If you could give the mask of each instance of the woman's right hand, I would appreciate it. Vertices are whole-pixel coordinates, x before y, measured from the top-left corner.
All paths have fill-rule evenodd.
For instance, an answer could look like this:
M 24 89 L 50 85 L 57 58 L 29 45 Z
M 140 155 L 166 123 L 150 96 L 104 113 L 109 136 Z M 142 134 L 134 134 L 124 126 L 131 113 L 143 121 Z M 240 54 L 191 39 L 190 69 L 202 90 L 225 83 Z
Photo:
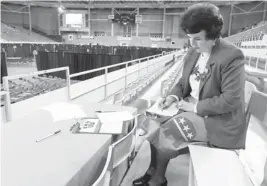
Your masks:
M 160 100 L 158 106 L 162 109 L 167 109 L 172 103 L 176 101 L 176 99 L 175 98 L 171 96 L 167 96 L 167 97 Z

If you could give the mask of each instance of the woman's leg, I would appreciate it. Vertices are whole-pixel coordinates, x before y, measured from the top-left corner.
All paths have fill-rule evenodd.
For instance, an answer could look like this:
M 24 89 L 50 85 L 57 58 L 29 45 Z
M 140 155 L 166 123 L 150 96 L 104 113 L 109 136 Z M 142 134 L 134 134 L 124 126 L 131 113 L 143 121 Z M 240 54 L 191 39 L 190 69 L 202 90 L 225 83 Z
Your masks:
M 200 141 L 207 142 L 207 133 L 204 122 L 203 118 L 193 113 L 184 112 L 178 115 L 164 123 L 156 133 L 148 138 L 148 140 L 151 144 L 151 162 L 147 174 L 153 175 L 152 176 L 149 181 L 150 185 L 158 185 L 166 183 L 165 173 L 170 159 L 177 157 L 179 155 L 188 153 L 189 149 L 186 145 L 192 141 Z
M 154 174 L 152 176 L 151 180 L 149 182 L 150 185 L 154 185 L 161 184 L 165 182 L 166 182 L 166 180 L 165 175 L 168 164 L 170 160 L 171 159 L 167 159 L 163 157 L 158 154 L 157 155 L 157 166 L 155 170 L 154 169 Z
M 150 175 L 153 175 L 155 170 L 157 166 L 157 152 L 155 147 L 151 144 L 150 145 L 151 155 L 151 159 L 149 167 L 146 173 Z

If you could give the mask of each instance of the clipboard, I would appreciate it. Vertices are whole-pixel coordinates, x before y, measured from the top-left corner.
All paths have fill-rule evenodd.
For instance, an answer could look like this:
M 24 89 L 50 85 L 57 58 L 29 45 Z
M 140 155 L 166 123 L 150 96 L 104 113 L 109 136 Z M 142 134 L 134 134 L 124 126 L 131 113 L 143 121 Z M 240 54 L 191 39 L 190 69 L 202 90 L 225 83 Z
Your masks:
M 73 124 L 70 129 L 71 132 L 76 134 L 77 133 L 83 133 L 104 134 L 117 134 L 117 135 L 121 134 L 125 134 L 128 132 L 128 128 L 134 121 L 134 117 L 129 113 L 125 111 L 119 111 L 117 112 L 103 112 L 97 113 L 97 116 L 93 117 L 86 117 L 74 118 L 73 120 Z

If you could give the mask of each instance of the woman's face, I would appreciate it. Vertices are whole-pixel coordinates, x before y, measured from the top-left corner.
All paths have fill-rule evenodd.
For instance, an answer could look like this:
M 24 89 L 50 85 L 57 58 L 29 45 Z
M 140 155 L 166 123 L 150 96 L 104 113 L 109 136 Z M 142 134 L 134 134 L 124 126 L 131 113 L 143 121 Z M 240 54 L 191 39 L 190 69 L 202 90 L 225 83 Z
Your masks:
M 187 34 L 190 40 L 190 42 L 191 46 L 195 48 L 197 52 L 203 53 L 202 52 L 210 53 L 214 44 L 214 40 L 207 40 L 206 37 L 206 31 L 203 30 L 198 33 L 192 34 Z

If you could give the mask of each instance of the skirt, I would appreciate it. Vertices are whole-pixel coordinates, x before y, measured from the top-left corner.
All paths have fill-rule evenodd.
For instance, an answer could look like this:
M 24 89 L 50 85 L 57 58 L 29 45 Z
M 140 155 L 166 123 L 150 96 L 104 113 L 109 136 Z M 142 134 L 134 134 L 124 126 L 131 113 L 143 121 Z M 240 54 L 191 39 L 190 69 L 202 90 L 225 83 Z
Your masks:
M 179 150 L 186 148 L 188 144 L 192 144 L 202 142 L 203 145 L 208 143 L 207 132 L 204 121 L 204 118 L 194 113 L 190 112 L 181 112 L 169 119 L 165 122 L 156 130 L 147 137 L 147 140 L 156 148 L 159 155 L 167 159 L 171 159 L 177 157 L 179 154 Z

